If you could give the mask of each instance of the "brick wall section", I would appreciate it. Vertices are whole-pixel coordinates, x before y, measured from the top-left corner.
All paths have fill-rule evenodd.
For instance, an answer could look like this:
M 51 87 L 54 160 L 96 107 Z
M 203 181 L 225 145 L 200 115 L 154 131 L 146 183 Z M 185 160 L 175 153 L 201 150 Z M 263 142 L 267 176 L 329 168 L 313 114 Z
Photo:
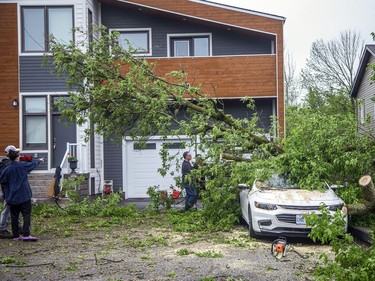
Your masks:
M 50 184 L 53 178 L 54 174 L 46 173 L 32 173 L 28 175 L 28 177 L 31 188 L 33 192 L 33 198 L 37 199 L 37 203 L 39 201 L 49 201 L 52 199 L 51 198 L 47 196 L 47 191 Z
M 18 88 L 18 47 L 17 24 L 17 4 L 0 4 L 0 86 L 0 110 L 1 114 L 0 123 L 0 155 L 3 155 L 4 150 L 7 145 L 12 144 L 19 147 L 19 107 L 13 108 L 11 103 L 13 99 L 19 99 Z

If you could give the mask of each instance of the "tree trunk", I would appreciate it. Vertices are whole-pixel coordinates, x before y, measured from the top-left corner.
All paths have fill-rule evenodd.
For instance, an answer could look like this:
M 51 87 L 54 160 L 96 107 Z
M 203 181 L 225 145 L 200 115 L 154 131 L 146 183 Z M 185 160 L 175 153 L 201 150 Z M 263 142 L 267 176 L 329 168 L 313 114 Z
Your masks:
M 359 180 L 359 184 L 362 188 L 363 192 L 364 201 L 363 203 L 353 204 L 349 204 L 348 207 L 348 211 L 350 215 L 357 214 L 365 214 L 370 212 L 375 211 L 375 188 L 371 176 L 367 175 L 365 175 Z

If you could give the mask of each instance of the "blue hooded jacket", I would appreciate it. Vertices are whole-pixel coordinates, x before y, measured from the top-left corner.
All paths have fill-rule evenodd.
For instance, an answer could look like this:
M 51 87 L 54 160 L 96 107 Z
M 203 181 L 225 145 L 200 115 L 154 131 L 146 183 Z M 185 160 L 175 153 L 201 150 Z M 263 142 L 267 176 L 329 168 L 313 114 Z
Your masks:
M 5 192 L 5 198 L 7 203 L 11 205 L 18 205 L 24 203 L 32 198 L 32 191 L 28 181 L 28 174 L 36 167 L 40 164 L 41 160 L 34 160 L 30 162 L 23 162 L 11 161 L 8 165 L 2 172 L 0 176 L 0 183 L 6 185 Z

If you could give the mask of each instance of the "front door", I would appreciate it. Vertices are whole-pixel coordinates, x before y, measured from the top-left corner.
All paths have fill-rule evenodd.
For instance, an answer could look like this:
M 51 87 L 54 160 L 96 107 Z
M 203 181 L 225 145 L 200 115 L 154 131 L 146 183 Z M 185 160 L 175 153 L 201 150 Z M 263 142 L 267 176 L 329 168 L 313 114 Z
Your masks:
M 51 138 L 52 142 L 52 169 L 60 165 L 67 149 L 67 142 L 76 143 L 76 124 L 69 123 L 62 118 L 61 114 L 58 109 L 55 105 L 57 101 L 60 97 L 52 97 L 52 110 L 53 108 L 52 117 L 52 134 Z

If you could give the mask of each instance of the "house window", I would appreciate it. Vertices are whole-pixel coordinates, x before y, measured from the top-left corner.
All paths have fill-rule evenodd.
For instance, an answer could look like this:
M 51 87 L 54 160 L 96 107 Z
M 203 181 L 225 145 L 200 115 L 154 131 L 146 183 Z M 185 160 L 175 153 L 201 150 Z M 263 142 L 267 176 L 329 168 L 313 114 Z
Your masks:
M 56 40 L 63 43 L 69 43 L 73 38 L 73 7 L 61 6 L 62 7 L 48 6 L 34 6 L 32 7 L 22 7 L 21 11 L 22 43 L 22 52 L 43 52 L 49 50 L 49 35 L 53 35 Z
M 155 150 L 156 148 L 156 143 L 134 143 L 133 145 L 133 149 L 136 150 Z
M 192 56 L 196 57 L 201 56 L 211 56 L 211 34 L 200 35 L 196 35 L 169 35 L 169 55 L 172 57 L 187 57 Z
M 23 104 L 24 104 L 23 111 L 23 145 L 24 149 L 47 149 L 47 102 L 46 97 L 24 97 Z
M 90 46 L 90 51 L 91 49 L 91 45 L 93 41 L 93 14 L 91 10 L 89 8 L 88 10 L 88 39 Z
M 146 55 L 152 55 L 151 48 L 151 29 L 118 29 L 113 31 L 119 32 L 119 42 L 122 48 L 135 54 Z
M 359 120 L 361 124 L 364 124 L 366 120 L 364 119 L 366 119 L 365 112 L 365 101 L 363 99 L 359 99 L 358 102 L 358 106 Z

